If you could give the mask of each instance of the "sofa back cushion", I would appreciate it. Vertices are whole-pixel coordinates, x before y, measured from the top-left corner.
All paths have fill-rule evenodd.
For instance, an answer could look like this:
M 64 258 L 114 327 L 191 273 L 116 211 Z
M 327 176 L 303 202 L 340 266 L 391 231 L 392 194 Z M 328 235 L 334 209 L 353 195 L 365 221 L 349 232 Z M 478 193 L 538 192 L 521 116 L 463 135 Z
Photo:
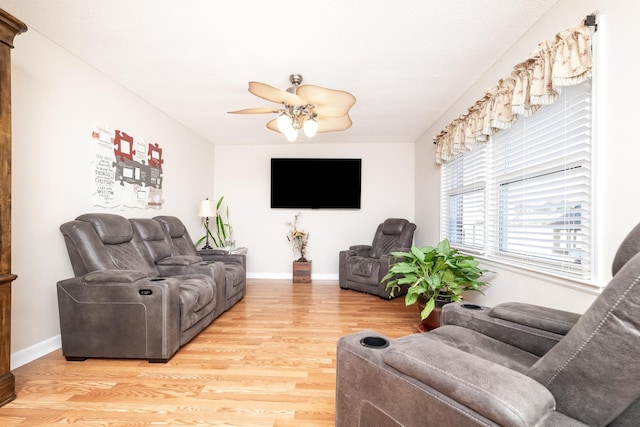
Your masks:
M 128 220 L 120 215 L 110 214 L 98 214 L 91 213 L 78 216 L 76 220 L 87 222 L 91 224 L 101 241 L 106 245 L 121 244 L 130 242 L 133 237 L 133 230 Z
M 197 250 L 186 228 L 180 219 L 174 216 L 155 216 L 153 219 L 159 222 L 170 239 L 172 244 L 172 249 L 173 255 L 198 255 Z
M 148 255 L 153 263 L 157 263 L 161 260 L 172 256 L 172 246 L 160 223 L 150 218 L 133 218 L 129 220 L 134 230 L 134 242 L 138 247 L 140 251 Z
M 615 420 L 620 425 L 634 425 L 622 423 L 624 416 L 626 422 L 632 421 L 633 412 L 628 409 L 634 406 L 636 413 L 640 407 L 637 403 L 640 393 L 640 365 L 637 361 L 640 350 L 640 317 L 637 312 L 640 305 L 640 254 L 636 254 L 618 272 L 596 300 L 564 338 L 535 363 L 527 373 L 531 377 L 548 388 L 557 400 L 557 410 L 588 425 L 608 425 Z
M 60 230 L 63 235 L 73 270 L 76 277 L 84 275 L 92 271 L 101 270 L 114 270 L 119 268 L 114 263 L 110 254 L 98 236 L 91 224 L 83 221 L 74 220 L 65 223 L 60 226 Z
M 403 248 L 408 249 L 411 245 L 413 241 L 413 237 L 416 226 L 405 219 L 389 218 L 379 225 L 377 229 L 371 246 L 370 255 L 373 258 L 380 258 L 381 255 L 386 254 L 393 250 L 397 250 Z
M 616 275 L 619 270 L 632 258 L 638 253 L 640 252 L 640 224 L 637 224 L 628 234 L 618 248 L 614 257 L 612 265 L 612 275 Z
M 84 258 L 84 262 L 88 271 L 111 269 L 130 270 L 137 270 L 151 276 L 158 276 L 158 271 L 154 264 L 142 253 L 136 247 L 133 242 L 134 231 L 128 219 L 116 214 L 91 213 L 78 216 L 76 220 L 90 225 L 95 237 L 93 237 L 86 227 L 83 227 L 84 235 L 79 238 L 89 238 L 85 244 L 77 245 L 78 255 Z

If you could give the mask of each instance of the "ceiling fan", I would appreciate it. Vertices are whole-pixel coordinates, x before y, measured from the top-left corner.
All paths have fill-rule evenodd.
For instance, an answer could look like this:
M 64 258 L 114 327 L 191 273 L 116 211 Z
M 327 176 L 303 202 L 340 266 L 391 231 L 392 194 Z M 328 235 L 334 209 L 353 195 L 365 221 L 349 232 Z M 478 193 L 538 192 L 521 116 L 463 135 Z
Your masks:
M 302 129 L 307 137 L 312 137 L 318 132 L 329 132 L 346 130 L 353 124 L 348 113 L 356 100 L 353 95 L 345 91 L 330 89 L 312 85 L 300 85 L 303 78 L 300 74 L 291 74 L 289 78 L 292 84 L 290 88 L 282 90 L 260 82 L 249 82 L 248 92 L 261 98 L 281 104 L 277 107 L 251 108 L 228 112 L 232 114 L 266 114 L 271 113 L 280 114 L 277 118 L 270 120 L 267 124 L 268 129 L 281 133 L 291 142 L 297 139 L 299 130 Z

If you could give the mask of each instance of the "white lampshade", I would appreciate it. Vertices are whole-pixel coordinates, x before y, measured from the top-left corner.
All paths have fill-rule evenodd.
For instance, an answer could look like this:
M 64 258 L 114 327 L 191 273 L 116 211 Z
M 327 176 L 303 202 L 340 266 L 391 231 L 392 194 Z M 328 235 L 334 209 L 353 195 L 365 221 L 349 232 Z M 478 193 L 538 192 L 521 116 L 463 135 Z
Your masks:
M 304 123 L 303 129 L 306 136 L 310 138 L 314 136 L 317 132 L 318 128 L 318 123 L 312 118 L 308 118 Z
M 297 139 L 298 135 L 298 130 L 292 128 L 291 130 L 285 133 L 285 135 L 286 139 L 290 142 L 294 142 Z
M 280 132 L 286 135 L 293 130 L 294 130 L 292 122 L 290 117 L 285 114 L 281 114 L 277 119 L 276 123 L 278 128 Z
M 215 217 L 216 215 L 216 209 L 214 201 L 210 200 L 208 198 L 204 200 L 201 200 L 199 204 L 198 215 L 200 217 Z

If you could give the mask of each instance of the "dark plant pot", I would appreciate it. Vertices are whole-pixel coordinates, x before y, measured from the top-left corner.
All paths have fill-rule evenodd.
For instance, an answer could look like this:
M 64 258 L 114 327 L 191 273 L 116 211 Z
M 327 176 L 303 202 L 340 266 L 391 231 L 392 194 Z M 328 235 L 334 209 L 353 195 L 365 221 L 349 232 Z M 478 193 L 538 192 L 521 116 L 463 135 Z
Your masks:
M 431 313 L 423 320 L 421 322 L 416 328 L 421 332 L 426 332 L 434 329 L 440 326 L 440 322 L 442 307 L 447 303 L 451 302 L 451 297 L 446 294 L 441 294 L 436 297 L 435 302 L 435 307 Z M 417 303 L 420 314 L 425 306 L 428 300 L 425 296 L 421 295 L 418 298 Z

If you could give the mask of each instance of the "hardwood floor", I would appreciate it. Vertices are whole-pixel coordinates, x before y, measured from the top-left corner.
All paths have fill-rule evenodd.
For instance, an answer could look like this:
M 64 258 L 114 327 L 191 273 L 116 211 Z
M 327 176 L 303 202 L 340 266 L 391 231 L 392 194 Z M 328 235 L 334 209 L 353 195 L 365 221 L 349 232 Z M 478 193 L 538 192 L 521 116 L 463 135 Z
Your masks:
M 89 359 L 83 362 L 67 362 L 59 350 L 15 370 L 17 399 L 0 409 L 0 426 L 51 426 L 58 425 L 105 426 L 232 426 L 318 427 L 334 425 L 335 405 L 336 344 L 339 337 L 364 329 L 373 329 L 394 338 L 413 333 L 418 322 L 418 313 L 416 307 L 405 307 L 403 297 L 388 301 L 358 292 L 341 290 L 336 281 L 318 281 L 292 284 L 290 280 L 248 280 L 246 297 L 216 320 L 165 364 L 153 364 L 139 360 Z

